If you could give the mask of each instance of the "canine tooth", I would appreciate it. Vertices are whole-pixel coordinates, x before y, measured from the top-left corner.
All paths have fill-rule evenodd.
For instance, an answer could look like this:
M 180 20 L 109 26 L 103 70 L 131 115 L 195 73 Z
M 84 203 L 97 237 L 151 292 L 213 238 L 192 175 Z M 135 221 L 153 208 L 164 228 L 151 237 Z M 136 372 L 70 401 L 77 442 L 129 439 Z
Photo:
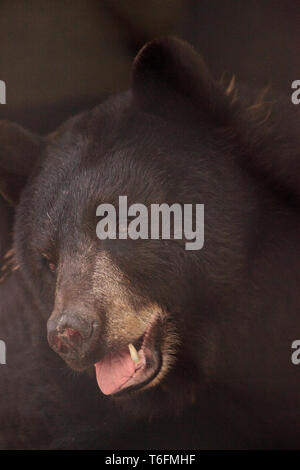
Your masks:
M 133 344 L 129 344 L 128 346 L 130 354 L 132 360 L 137 363 L 138 361 L 139 363 L 140 358 L 136 349 Z

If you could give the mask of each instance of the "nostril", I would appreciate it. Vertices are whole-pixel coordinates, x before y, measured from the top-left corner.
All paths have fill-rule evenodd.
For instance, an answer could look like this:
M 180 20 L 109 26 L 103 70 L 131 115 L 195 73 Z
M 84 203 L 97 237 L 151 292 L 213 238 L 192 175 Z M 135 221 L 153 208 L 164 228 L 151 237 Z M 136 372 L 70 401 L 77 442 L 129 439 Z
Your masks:
M 82 335 L 79 331 L 72 328 L 66 328 L 62 334 L 62 336 L 64 336 L 74 343 L 81 343 L 83 339 Z
M 94 321 L 80 317 L 82 316 L 68 313 L 65 313 L 59 317 L 49 319 L 47 324 L 48 332 L 48 340 L 49 344 L 54 351 L 64 356 L 74 356 L 79 355 L 81 356 L 89 350 L 94 334 Z
M 82 336 L 79 331 L 72 328 L 67 328 L 62 332 L 56 332 L 49 335 L 49 342 L 52 348 L 57 352 L 64 354 L 68 354 L 72 349 L 81 347 L 83 340 Z
M 50 342 L 51 347 L 57 352 L 61 353 L 62 354 L 66 354 L 69 352 L 69 348 L 67 346 L 62 340 L 59 336 L 52 336 Z
M 87 319 L 83 318 L 79 315 L 68 313 L 64 313 L 59 319 L 56 326 L 56 331 L 61 335 L 63 335 L 69 339 L 76 341 L 81 340 L 86 340 L 92 335 L 93 329 L 93 323 Z

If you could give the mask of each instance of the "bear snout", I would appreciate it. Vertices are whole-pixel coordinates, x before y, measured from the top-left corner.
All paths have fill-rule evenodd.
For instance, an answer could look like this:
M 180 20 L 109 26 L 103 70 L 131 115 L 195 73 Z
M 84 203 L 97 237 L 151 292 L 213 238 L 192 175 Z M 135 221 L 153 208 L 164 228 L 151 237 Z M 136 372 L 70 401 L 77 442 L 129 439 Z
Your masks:
M 85 318 L 81 315 L 73 312 L 64 312 L 59 316 L 53 317 L 51 316 L 47 323 L 47 331 L 48 343 L 52 349 L 66 360 L 72 360 L 81 361 L 85 359 L 94 348 L 94 346 L 100 336 L 99 325 L 95 322 L 93 318 Z

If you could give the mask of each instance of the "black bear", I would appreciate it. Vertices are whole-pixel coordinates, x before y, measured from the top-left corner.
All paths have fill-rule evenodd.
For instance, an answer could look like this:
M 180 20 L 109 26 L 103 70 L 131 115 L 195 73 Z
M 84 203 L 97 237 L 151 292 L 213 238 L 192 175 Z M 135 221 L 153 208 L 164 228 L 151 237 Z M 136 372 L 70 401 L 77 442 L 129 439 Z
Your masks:
M 164 38 L 147 43 L 134 60 L 132 89 L 70 119 L 48 137 L 39 137 L 11 123 L 0 122 L 0 193 L 15 209 L 12 249 L 6 255 L 1 288 L 0 335 L 7 344 L 7 363 L 0 371 L 11 369 L 1 380 L 1 396 L 9 396 L 0 406 L 7 425 L 0 432 L 0 442 L 5 447 L 107 447 L 126 442 L 126 437 L 111 428 L 121 425 L 134 415 L 129 428 L 141 448 L 149 445 L 148 437 L 160 429 L 159 442 L 166 447 L 238 448 L 299 446 L 300 404 L 297 367 L 291 363 L 291 344 L 299 336 L 300 234 L 299 196 L 300 192 L 300 139 L 297 129 L 298 109 L 290 103 L 267 92 L 257 94 L 232 80 L 226 85 L 213 79 L 201 58 L 187 43 L 174 38 Z M 130 204 L 205 204 L 205 241 L 202 249 L 188 251 L 179 239 L 98 239 L 96 208 L 103 203 L 116 206 L 121 195 L 126 195 Z M 135 423 L 146 423 L 150 416 L 156 424 L 147 435 L 135 431 Z M 176 414 L 182 427 L 180 433 L 172 431 Z M 76 383 L 66 376 L 66 370 L 76 370 Z M 46 334 L 50 346 L 64 361 L 54 354 L 47 345 Z M 108 444 L 103 436 L 108 433 L 112 436 Z

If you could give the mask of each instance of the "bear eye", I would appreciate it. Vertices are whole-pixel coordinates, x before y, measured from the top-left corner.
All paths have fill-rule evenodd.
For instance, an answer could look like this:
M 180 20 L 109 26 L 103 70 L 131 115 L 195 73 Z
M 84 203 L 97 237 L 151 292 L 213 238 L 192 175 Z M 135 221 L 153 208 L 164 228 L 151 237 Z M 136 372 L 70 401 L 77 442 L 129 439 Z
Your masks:
M 49 271 L 54 272 L 56 271 L 56 265 L 48 256 L 44 255 L 43 256 L 43 260 L 49 270 Z
M 54 263 L 50 261 L 48 261 L 48 267 L 51 272 L 55 272 L 56 271 L 56 267 L 55 263 Z

